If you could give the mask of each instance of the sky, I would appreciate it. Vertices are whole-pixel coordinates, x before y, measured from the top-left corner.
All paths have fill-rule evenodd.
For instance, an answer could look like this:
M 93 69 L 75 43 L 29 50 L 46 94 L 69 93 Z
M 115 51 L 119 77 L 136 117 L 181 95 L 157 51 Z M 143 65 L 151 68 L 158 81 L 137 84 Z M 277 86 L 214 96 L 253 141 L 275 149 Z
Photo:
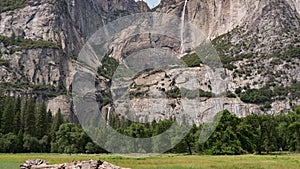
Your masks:
M 161 0 L 144 0 L 144 2 L 146 2 L 150 8 L 152 8 L 156 6 L 160 3 Z M 138 1 L 140 0 L 135 0 Z

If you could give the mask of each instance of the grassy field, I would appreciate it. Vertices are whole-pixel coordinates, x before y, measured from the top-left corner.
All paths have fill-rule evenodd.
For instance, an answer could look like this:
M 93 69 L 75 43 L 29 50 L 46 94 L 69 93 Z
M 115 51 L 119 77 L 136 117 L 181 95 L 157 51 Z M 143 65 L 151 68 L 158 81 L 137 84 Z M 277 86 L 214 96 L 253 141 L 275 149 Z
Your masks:
M 107 161 L 120 166 L 125 167 L 129 167 L 135 169 L 299 169 L 300 163 L 300 154 L 288 155 L 282 155 L 278 156 L 274 155 L 268 155 L 260 156 L 254 155 L 232 156 L 195 156 L 173 155 L 163 155 L 151 157 L 139 158 L 130 158 L 117 156 L 101 155 L 72 155 L 50 154 L 0 154 L 0 169 L 14 169 L 18 168 L 20 164 L 29 159 L 43 159 L 47 161 L 51 164 L 70 162 L 76 160 L 87 160 L 92 159 L 96 160 L 99 159 L 103 161 Z

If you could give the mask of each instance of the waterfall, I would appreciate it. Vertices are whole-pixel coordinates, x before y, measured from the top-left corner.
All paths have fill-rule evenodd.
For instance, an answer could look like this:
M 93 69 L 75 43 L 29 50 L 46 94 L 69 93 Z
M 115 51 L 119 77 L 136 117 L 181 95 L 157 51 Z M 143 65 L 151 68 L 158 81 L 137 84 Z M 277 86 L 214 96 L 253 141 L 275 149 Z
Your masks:
M 188 0 L 185 0 L 185 1 L 181 17 L 181 33 L 180 31 L 181 35 L 181 42 L 180 49 L 180 53 L 183 54 L 184 50 L 184 34 L 185 20 L 185 16 L 187 4 Z
M 107 39 L 109 39 L 109 37 L 110 37 L 106 26 L 104 20 L 102 16 L 101 15 L 101 19 L 104 30 L 105 34 Z
M 109 124 L 109 120 L 110 116 L 111 107 L 108 107 L 108 109 L 106 121 L 106 126 L 110 125 Z

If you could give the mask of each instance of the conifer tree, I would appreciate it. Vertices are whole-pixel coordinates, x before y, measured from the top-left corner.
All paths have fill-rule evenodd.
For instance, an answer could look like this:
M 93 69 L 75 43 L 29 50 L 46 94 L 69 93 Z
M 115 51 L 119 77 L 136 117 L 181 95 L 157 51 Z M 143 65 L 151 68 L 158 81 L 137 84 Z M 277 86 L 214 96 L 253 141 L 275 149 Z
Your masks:
M 5 100 L 4 108 L 2 113 L 1 122 L 1 132 L 4 134 L 6 134 L 13 131 L 13 127 L 12 123 L 13 125 L 14 111 L 14 105 L 12 103 L 12 98 L 8 96 L 7 96 Z
M 25 105 L 23 106 L 27 106 L 24 109 L 24 113 L 23 111 L 24 117 L 24 134 L 28 134 L 32 136 L 34 136 L 36 135 L 35 130 L 35 104 L 33 100 L 34 99 L 29 98 L 28 100 L 27 98 Z
M 22 129 L 21 118 L 21 98 L 19 97 L 18 96 L 15 100 L 14 104 L 15 110 L 13 122 L 13 130 L 15 134 L 18 134 L 21 129 Z
M 45 102 L 41 102 L 41 104 L 40 102 L 36 111 L 37 112 L 36 115 L 36 137 L 37 135 L 38 139 L 40 139 L 46 134 L 47 130 L 47 113 L 46 106 Z
M 47 113 L 46 119 L 47 129 L 47 133 L 50 133 L 51 127 L 52 121 L 53 123 L 53 118 L 51 110 L 49 109 Z
M 22 126 L 21 123 L 21 113 L 20 111 L 16 112 L 13 120 L 13 132 L 16 134 L 18 134 L 19 130 L 20 132 L 22 128 L 20 127 Z
M 64 123 L 64 121 L 63 117 L 61 113 L 61 109 L 58 109 L 58 111 L 56 115 L 54 117 L 53 122 L 51 128 L 51 138 L 54 139 L 55 137 L 55 132 L 59 130 L 60 125 Z
M 22 102 L 20 97 L 18 97 L 14 99 L 14 111 L 16 112 L 20 111 L 18 112 L 21 112 Z

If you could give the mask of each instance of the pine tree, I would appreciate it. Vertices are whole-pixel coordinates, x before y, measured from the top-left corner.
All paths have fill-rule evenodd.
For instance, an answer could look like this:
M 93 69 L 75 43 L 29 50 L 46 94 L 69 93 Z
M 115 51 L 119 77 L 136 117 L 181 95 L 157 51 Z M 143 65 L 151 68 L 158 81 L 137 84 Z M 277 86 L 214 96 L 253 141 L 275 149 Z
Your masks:
M 15 134 L 18 134 L 21 129 L 22 129 L 21 118 L 21 98 L 19 97 L 15 99 L 15 104 L 14 102 L 15 108 L 15 115 L 13 121 L 13 130 Z
M 16 42 L 16 34 L 13 32 L 10 38 L 11 43 L 14 45 Z
M 26 100 L 25 106 L 23 114 L 24 114 L 24 134 L 28 134 L 32 136 L 34 136 L 36 135 L 35 130 L 35 105 L 34 101 L 30 98 Z
M 64 121 L 63 117 L 61 113 L 61 109 L 59 109 L 53 120 L 53 122 L 51 127 L 51 131 L 50 135 L 51 133 L 51 138 L 53 139 L 55 138 L 55 134 L 57 130 L 58 132 L 60 125 L 64 123 Z
M 37 112 L 36 115 L 36 137 L 37 135 L 38 139 L 40 139 L 46 134 L 47 130 L 47 112 L 45 102 L 41 102 L 41 104 L 40 102 L 36 111 Z
M 13 127 L 12 123 L 13 125 L 14 111 L 14 105 L 12 103 L 12 98 L 8 96 L 7 96 L 5 100 L 4 108 L 2 113 L 1 122 L 1 132 L 4 134 L 6 134 L 13 131 Z
M 21 112 L 21 105 L 22 107 L 21 102 L 21 98 L 20 97 L 16 97 L 18 98 L 14 99 L 14 111 L 16 112 L 20 111 L 18 112 Z
M 50 133 L 52 121 L 53 121 L 53 118 L 51 110 L 49 109 L 47 113 L 46 121 L 47 127 L 47 133 Z
M 16 134 L 18 134 L 19 131 L 21 131 L 21 112 L 19 111 L 17 112 L 16 113 L 13 120 L 13 132 Z
M 23 151 L 23 132 L 24 131 L 20 130 L 17 135 L 18 139 L 18 149 L 19 151 L 18 152 L 22 153 Z

